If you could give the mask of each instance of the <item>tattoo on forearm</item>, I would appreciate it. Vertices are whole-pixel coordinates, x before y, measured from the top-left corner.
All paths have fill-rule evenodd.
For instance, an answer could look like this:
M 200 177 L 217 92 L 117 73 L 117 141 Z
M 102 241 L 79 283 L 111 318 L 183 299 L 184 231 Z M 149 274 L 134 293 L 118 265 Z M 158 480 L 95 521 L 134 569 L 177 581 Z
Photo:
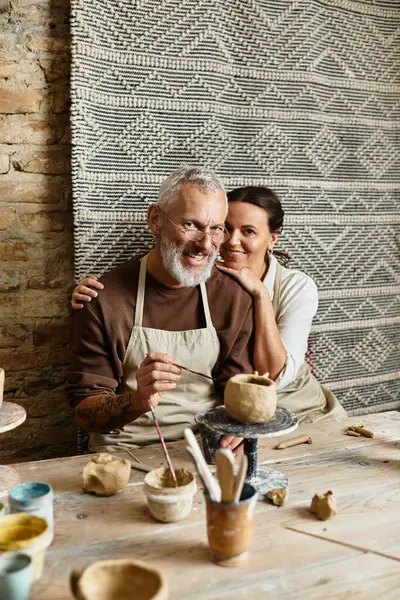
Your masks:
M 111 394 L 107 396 L 91 396 L 91 403 L 82 406 L 78 405 L 76 409 L 76 416 L 80 418 L 87 423 L 90 428 L 100 433 L 104 433 L 114 429 L 120 428 L 127 423 L 127 414 L 131 406 L 131 401 L 130 392 L 124 394 L 118 395 Z

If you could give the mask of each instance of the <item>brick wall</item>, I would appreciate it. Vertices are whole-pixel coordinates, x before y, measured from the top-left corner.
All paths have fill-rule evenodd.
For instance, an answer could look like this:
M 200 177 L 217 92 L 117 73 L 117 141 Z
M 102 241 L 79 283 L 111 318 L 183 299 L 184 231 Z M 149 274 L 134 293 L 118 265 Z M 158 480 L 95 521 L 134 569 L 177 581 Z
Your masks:
M 64 373 L 69 360 L 68 347 L 69 325 L 69 296 L 73 283 L 73 255 L 70 165 L 69 100 L 70 48 L 69 31 L 69 0 L 15 0 L 11 2 L 0 0 L 0 352 L 0 366 L 6 370 L 5 400 L 17 402 L 27 408 L 28 420 L 17 429 L 0 435 L 0 462 L 21 457 L 39 458 L 73 453 L 76 436 L 74 420 L 63 394 Z

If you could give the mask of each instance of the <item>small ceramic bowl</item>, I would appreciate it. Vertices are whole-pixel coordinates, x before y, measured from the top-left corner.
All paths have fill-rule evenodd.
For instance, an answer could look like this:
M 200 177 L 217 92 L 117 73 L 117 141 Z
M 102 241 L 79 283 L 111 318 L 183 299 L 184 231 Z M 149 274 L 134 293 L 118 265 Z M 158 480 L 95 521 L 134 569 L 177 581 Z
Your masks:
M 105 560 L 96 562 L 81 570 L 73 570 L 70 575 L 70 586 L 74 597 L 78 600 L 114 600 L 118 598 L 135 598 L 135 600 L 168 600 L 168 589 L 167 584 L 161 571 L 152 567 L 141 561 L 126 559 L 118 559 L 116 560 Z
M 147 498 L 149 510 L 154 518 L 162 522 L 174 522 L 185 518 L 191 511 L 194 495 L 197 491 L 197 487 L 195 477 L 193 473 L 185 469 L 176 469 L 175 471 L 178 483 L 178 487 L 173 487 L 173 483 L 171 477 L 169 469 L 163 467 L 147 473 L 144 480 L 144 492 Z

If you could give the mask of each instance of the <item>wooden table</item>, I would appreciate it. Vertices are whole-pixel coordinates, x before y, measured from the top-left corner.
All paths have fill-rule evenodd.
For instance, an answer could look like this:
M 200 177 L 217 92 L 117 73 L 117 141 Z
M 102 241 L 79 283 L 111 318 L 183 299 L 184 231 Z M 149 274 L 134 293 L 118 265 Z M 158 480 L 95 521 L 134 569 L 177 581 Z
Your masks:
M 255 517 L 255 537 L 249 561 L 237 569 L 219 567 L 210 562 L 206 534 L 204 501 L 201 492 L 197 493 L 191 515 L 186 520 L 172 524 L 159 523 L 150 518 L 142 490 L 143 473 L 133 469 L 129 487 L 119 496 L 100 498 L 85 494 L 81 490 L 82 469 L 89 457 L 77 457 L 17 464 L 16 468 L 22 480 L 43 480 L 52 484 L 55 491 L 55 539 L 48 551 L 43 577 L 32 587 L 31 600 L 71 599 L 68 584 L 69 571 L 97 560 L 109 558 L 130 557 L 143 560 L 162 569 L 169 582 L 171 600 L 182 598 L 203 600 L 248 598 L 255 599 L 267 598 L 320 600 L 349 598 L 387 600 L 400 598 L 400 412 L 388 412 L 344 421 L 301 426 L 296 434 L 310 434 L 314 443 L 283 450 L 273 450 L 281 438 L 262 440 L 259 449 L 259 463 L 278 467 L 288 478 L 290 490 L 289 503 L 283 507 L 276 507 L 264 501 L 258 501 Z M 338 504 L 338 514 L 329 521 L 319 522 L 307 511 L 313 494 L 333 490 Z M 159 445 L 134 450 L 140 459 L 157 467 L 165 462 Z M 374 431 L 374 439 L 344 436 L 344 425 L 361 423 Z M 174 466 L 190 466 L 182 441 L 168 444 Z
M 26 419 L 26 413 L 25 409 L 16 403 L 6 402 L 2 402 L 0 409 L 0 434 L 11 430 L 22 424 Z M 0 466 L 0 498 L 1 498 L 8 494 L 9 490 L 18 483 L 19 480 L 17 472 L 13 468 L 2 466 Z

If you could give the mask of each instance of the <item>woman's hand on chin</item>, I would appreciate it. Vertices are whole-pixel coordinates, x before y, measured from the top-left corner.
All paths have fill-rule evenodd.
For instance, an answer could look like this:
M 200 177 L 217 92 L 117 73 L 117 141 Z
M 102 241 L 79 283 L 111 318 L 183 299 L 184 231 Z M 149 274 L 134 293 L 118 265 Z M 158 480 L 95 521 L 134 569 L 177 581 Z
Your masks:
M 268 290 L 260 279 L 252 272 L 250 268 L 235 269 L 225 266 L 224 263 L 217 261 L 215 264 L 218 269 L 231 275 L 236 278 L 243 287 L 255 298 L 263 298 L 268 294 Z

